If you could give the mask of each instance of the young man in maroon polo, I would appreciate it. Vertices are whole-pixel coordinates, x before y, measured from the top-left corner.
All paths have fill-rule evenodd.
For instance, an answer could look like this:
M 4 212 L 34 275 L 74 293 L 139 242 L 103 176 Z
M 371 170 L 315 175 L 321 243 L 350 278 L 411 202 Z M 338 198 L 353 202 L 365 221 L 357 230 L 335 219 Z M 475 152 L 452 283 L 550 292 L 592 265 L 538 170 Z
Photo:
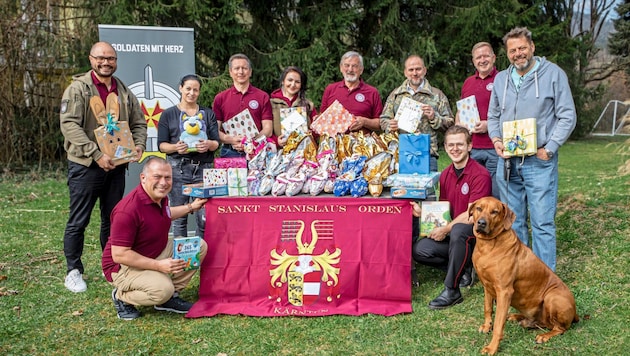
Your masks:
M 112 298 L 119 319 L 130 320 L 140 317 L 140 313 L 135 306 L 154 306 L 156 310 L 185 313 L 192 307 L 192 303 L 179 298 L 179 292 L 188 285 L 196 270 L 184 271 L 186 261 L 179 259 L 173 259 L 173 239 L 168 237 L 171 221 L 199 210 L 207 200 L 199 199 L 182 206 L 169 207 L 168 194 L 172 187 L 172 168 L 165 159 L 152 155 L 146 162 L 140 175 L 140 184 L 117 204 L 111 215 L 111 234 L 103 252 L 102 267 L 105 279 L 113 285 Z M 208 245 L 202 239 L 199 257 L 201 263 L 205 257 Z
M 340 63 L 340 69 L 344 80 L 330 84 L 326 87 L 322 97 L 320 113 L 325 111 L 337 99 L 340 104 L 354 116 L 356 120 L 352 124 L 349 129 L 351 131 L 357 131 L 362 130 L 366 133 L 380 130 L 380 123 L 379 118 L 383 109 L 382 100 L 378 91 L 375 87 L 369 85 L 360 78 L 364 68 L 362 56 L 358 53 L 353 51 L 348 51 L 342 57 Z
M 419 263 L 435 267 L 446 271 L 445 287 L 439 296 L 432 300 L 427 306 L 431 309 L 444 309 L 459 303 L 463 301 L 460 290 L 460 282 L 465 272 L 466 268 L 472 265 L 471 259 L 475 243 L 473 232 L 473 225 L 469 222 L 468 209 L 471 204 L 480 198 L 491 195 L 491 177 L 487 170 L 469 156 L 472 146 L 471 137 L 467 128 L 456 125 L 451 127 L 446 131 L 444 147 L 452 163 L 442 171 L 440 178 L 440 191 L 439 200 L 450 202 L 450 213 L 454 219 L 446 226 L 434 228 L 428 237 L 419 239 L 413 243 L 412 254 L 414 260 Z M 422 214 L 419 203 L 412 202 L 414 216 L 418 217 Z
M 230 76 L 233 80 L 233 86 L 226 90 L 216 95 L 214 101 L 212 108 L 216 116 L 220 130 L 220 140 L 223 144 L 220 153 L 220 157 L 241 157 L 245 155 L 242 142 L 243 136 L 232 136 L 225 133 L 221 128 L 223 123 L 232 119 L 243 110 L 248 109 L 256 125 L 259 132 L 267 137 L 272 137 L 273 133 L 273 114 L 269 95 L 265 92 L 251 85 L 250 80 L 252 73 L 252 67 L 251 62 L 247 56 L 243 54 L 236 54 L 231 56 L 228 62 Z

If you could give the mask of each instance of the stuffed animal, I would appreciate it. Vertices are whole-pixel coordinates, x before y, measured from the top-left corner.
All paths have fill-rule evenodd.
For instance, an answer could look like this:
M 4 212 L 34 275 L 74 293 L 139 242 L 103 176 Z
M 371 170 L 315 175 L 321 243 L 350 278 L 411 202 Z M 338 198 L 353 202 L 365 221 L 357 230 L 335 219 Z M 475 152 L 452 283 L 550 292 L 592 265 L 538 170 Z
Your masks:
M 189 116 L 183 112 L 182 116 L 180 140 L 187 144 L 188 147 L 187 152 L 197 152 L 196 144 L 203 140 L 207 140 L 208 138 L 206 133 L 206 129 L 202 113 L 198 113 L 192 116 Z

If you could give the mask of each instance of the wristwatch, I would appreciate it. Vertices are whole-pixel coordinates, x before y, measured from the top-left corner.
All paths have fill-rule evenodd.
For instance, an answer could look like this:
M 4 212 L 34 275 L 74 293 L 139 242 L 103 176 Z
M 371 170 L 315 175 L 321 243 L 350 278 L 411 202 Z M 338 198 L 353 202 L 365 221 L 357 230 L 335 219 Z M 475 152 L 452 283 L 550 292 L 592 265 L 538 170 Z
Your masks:
M 554 152 L 550 150 L 546 149 L 545 150 L 545 151 L 549 159 L 553 158 L 554 154 Z

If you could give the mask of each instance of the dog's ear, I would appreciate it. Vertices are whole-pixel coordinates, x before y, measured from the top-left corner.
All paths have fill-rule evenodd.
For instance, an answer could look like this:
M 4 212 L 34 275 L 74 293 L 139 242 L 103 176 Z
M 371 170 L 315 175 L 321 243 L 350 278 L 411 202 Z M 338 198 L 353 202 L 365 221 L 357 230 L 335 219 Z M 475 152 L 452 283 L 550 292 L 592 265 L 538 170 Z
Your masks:
M 474 210 L 478 200 L 474 202 L 470 205 L 468 210 L 469 218 L 472 218 L 473 216 Z
M 504 227 L 505 230 L 509 230 L 511 227 L 516 218 L 514 212 L 510 209 L 508 207 L 505 203 L 502 203 L 504 211 L 504 217 L 503 221 Z

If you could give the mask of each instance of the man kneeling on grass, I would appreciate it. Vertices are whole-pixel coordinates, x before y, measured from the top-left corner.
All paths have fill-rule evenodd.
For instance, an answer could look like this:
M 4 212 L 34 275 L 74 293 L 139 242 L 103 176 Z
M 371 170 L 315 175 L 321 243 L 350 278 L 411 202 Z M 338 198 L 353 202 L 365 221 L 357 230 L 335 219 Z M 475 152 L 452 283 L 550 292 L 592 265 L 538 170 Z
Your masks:
M 111 214 L 111 232 L 102 257 L 102 267 L 105 277 L 113 286 L 112 299 L 119 319 L 130 320 L 140 317 L 140 313 L 135 306 L 153 306 L 157 310 L 186 313 L 193 305 L 179 297 L 179 292 L 188 285 L 196 270 L 185 271 L 186 261 L 179 259 L 173 259 L 173 239 L 168 236 L 171 221 L 201 209 L 207 199 L 198 199 L 186 205 L 169 207 L 167 196 L 172 187 L 172 168 L 166 160 L 158 157 L 150 157 L 145 164 L 140 177 L 141 183 L 117 204 Z M 205 257 L 208 248 L 205 241 L 201 240 L 200 264 Z

